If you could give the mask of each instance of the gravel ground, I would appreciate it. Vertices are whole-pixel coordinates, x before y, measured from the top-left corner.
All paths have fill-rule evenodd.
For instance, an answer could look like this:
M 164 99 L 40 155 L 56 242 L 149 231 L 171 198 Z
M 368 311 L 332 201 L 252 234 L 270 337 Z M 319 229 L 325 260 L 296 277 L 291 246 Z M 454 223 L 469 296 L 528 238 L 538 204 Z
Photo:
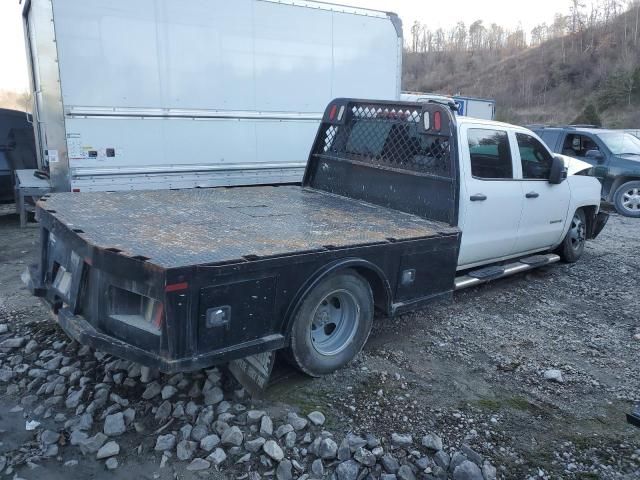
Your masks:
M 640 321 L 638 315 L 639 221 L 614 216 L 599 239 L 589 244 L 584 259 L 576 265 L 556 265 L 457 294 L 452 301 L 391 320 L 379 319 L 366 349 L 350 367 L 318 381 L 306 378 L 279 362 L 264 400 L 250 399 L 221 368 L 168 378 L 70 342 L 49 317 L 47 311 L 24 290 L 18 277 L 37 256 L 37 228 L 19 230 L 16 216 L 0 216 L 0 477 L 14 478 L 168 478 L 338 478 L 426 479 L 557 478 L 593 479 L 640 478 L 640 431 L 625 424 L 624 415 L 640 397 Z

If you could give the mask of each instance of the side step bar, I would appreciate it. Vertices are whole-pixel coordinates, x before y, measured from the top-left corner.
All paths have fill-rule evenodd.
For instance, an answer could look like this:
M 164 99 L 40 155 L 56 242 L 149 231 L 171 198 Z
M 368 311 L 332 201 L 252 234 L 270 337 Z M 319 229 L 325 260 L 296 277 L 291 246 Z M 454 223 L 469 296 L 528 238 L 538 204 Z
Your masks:
M 478 270 L 469 271 L 466 275 L 455 278 L 455 290 L 460 290 L 498 279 L 503 278 L 534 269 L 539 267 L 556 263 L 561 260 L 559 256 L 554 254 L 545 254 L 520 259 L 517 262 L 505 265 L 484 267 Z

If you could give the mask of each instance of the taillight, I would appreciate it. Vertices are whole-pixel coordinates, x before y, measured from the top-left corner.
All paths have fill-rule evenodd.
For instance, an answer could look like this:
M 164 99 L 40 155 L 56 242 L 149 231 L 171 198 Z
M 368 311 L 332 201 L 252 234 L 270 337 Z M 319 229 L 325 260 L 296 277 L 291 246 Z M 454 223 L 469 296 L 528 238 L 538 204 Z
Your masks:
M 441 117 L 441 112 L 437 111 L 434 114 L 434 128 L 436 131 L 440 131 L 441 129 L 442 120 Z
M 333 105 L 330 111 L 329 118 L 332 122 L 334 120 L 337 112 L 337 105 Z
M 162 303 L 156 300 L 132 291 L 113 286 L 110 286 L 108 290 L 108 298 L 107 311 L 109 316 L 113 319 L 127 324 L 133 327 L 158 335 L 160 333 L 164 319 L 164 307 Z

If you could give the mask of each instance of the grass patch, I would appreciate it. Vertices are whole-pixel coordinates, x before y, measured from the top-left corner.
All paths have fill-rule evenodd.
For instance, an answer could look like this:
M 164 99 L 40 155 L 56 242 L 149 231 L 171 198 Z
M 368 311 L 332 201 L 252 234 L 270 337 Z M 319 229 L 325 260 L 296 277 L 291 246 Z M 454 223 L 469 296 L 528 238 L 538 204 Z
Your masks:
M 513 397 L 497 398 L 484 398 L 475 402 L 475 405 L 481 409 L 493 412 L 496 412 L 504 409 L 508 409 L 526 412 L 538 412 L 540 409 L 525 398 L 520 396 L 511 396 Z

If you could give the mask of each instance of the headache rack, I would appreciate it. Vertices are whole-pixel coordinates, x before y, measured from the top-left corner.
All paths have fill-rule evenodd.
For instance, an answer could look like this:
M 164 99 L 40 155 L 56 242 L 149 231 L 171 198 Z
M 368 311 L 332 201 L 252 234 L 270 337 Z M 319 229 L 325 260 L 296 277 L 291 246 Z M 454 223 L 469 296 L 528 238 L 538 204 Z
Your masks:
M 416 103 L 337 99 L 327 108 L 307 166 L 304 185 L 395 209 L 453 225 L 457 223 L 458 174 L 456 149 L 455 120 L 448 106 L 438 103 Z

